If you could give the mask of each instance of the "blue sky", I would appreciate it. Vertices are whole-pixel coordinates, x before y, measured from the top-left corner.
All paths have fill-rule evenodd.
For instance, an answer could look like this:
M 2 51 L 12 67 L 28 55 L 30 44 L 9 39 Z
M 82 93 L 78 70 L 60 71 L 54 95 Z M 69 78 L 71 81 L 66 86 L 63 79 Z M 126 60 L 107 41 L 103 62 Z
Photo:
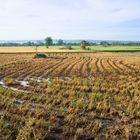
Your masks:
M 100 39 L 109 40 L 140 40 L 140 10 L 139 8 L 140 4 L 140 0 L 80 0 L 0 0 L 0 40 L 15 40 L 38 39 L 43 39 L 47 36 L 51 36 L 56 39 L 62 38 L 63 39 L 85 39 L 102 40 Z

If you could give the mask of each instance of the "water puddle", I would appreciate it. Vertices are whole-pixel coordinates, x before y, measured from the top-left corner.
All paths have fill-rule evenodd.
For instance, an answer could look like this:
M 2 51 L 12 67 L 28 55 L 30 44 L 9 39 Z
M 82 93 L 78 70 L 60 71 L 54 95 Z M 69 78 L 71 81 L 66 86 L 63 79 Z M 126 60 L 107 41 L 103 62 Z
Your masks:
M 14 80 L 18 83 L 18 87 L 17 85 L 13 86 L 7 86 L 3 79 L 0 80 L 0 86 L 4 88 L 10 89 L 14 91 L 23 91 L 27 92 L 26 89 L 26 88 L 30 88 L 31 84 L 30 86 L 30 81 L 32 81 L 38 84 L 41 84 L 44 80 L 44 82 L 48 82 L 47 83 L 50 87 L 52 83 L 51 79 L 52 80 L 50 77 L 46 78 L 38 77 L 39 78 L 34 77 L 36 78 L 31 78 L 24 80 L 26 79 L 22 80 Z M 62 78 L 58 77 L 57 76 L 58 80 L 65 81 L 63 82 L 71 80 L 71 78 L 69 77 L 60 77 Z M 25 88 L 24 89 L 26 90 L 19 90 L 21 89 Z
M 24 80 L 22 81 L 17 81 L 21 86 L 25 87 L 29 87 L 29 82 Z
M 1 85 L 5 85 L 3 81 L 1 79 L 0 84 Z
M 5 84 L 3 80 L 0 80 L 0 85 L 5 88 L 8 88 Z
M 37 82 L 40 83 L 41 83 L 42 80 L 41 79 L 37 79 Z
M 48 82 L 48 86 L 49 85 L 53 84 L 51 83 L 51 79 L 50 78 L 46 78 L 48 79 L 44 79 Z
M 3 80 L 0 80 L 0 86 L 4 88 L 13 90 L 14 91 L 22 91 L 22 90 L 19 90 L 19 89 L 15 87 L 7 86 Z M 17 81 L 16 79 L 16 83 L 17 82 L 23 87 L 27 87 L 28 85 L 27 86 L 28 82 L 26 81 Z M 23 92 L 27 92 L 28 91 L 24 91 L 24 89 Z

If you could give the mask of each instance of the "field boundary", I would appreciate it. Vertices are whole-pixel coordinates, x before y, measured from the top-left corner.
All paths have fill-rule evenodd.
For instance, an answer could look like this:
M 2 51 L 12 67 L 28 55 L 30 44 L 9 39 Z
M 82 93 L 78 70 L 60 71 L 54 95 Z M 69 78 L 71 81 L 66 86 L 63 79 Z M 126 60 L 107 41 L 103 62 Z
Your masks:
M 118 50 L 120 51 L 116 50 L 118 51 L 114 50 L 109 51 L 111 50 L 107 51 L 95 51 L 85 52 L 87 51 L 83 52 L 84 51 L 80 52 L 81 51 L 77 52 L 38 52 L 41 53 L 54 54 L 67 54 L 65 53 L 70 54 L 86 53 L 135 53 L 140 52 L 140 50 L 136 51 L 137 50 L 128 50 L 130 51 L 122 50 Z M 34 52 L 0 52 L 0 54 L 37 54 Z

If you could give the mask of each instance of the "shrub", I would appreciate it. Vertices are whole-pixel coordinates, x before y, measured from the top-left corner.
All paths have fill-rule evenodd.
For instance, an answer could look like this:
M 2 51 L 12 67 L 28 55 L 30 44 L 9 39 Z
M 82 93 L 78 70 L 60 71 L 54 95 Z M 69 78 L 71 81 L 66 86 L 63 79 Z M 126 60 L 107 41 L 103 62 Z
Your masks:
M 73 49 L 72 46 L 67 46 L 68 51 L 69 50 L 72 50 Z
M 48 57 L 44 54 L 35 54 L 34 58 L 46 58 Z

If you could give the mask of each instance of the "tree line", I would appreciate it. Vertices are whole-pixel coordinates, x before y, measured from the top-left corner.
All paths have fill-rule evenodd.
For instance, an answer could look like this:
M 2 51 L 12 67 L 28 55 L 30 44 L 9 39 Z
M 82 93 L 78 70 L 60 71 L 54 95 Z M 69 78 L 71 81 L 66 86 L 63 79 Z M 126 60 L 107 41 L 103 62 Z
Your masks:
M 124 42 L 116 41 L 112 42 L 106 41 L 102 41 L 99 43 L 92 42 L 90 41 L 82 40 L 77 43 L 73 42 L 67 42 L 61 39 L 60 39 L 55 42 L 54 41 L 51 37 L 47 37 L 43 40 L 45 41 L 38 41 L 34 42 L 32 41 L 28 41 L 24 43 L 16 43 L 10 42 L 0 43 L 0 46 L 46 46 L 48 48 L 50 46 L 68 46 L 66 47 L 73 46 L 79 46 L 80 44 L 81 48 L 86 49 L 86 46 L 92 46 L 96 45 L 94 46 L 100 45 L 105 47 L 108 46 L 140 46 L 140 42 Z

